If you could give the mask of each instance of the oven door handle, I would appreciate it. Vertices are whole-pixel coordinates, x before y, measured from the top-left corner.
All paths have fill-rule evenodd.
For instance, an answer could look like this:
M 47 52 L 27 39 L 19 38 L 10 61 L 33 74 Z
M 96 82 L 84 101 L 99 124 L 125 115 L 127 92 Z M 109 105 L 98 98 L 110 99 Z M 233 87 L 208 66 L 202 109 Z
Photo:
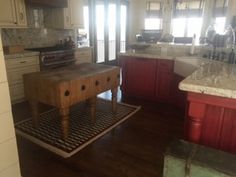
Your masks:
M 48 64 L 44 64 L 44 66 L 49 66 L 59 64 L 61 64 L 66 63 L 64 64 L 76 61 L 74 58 L 73 60 L 69 60 L 60 62 L 56 62 Z

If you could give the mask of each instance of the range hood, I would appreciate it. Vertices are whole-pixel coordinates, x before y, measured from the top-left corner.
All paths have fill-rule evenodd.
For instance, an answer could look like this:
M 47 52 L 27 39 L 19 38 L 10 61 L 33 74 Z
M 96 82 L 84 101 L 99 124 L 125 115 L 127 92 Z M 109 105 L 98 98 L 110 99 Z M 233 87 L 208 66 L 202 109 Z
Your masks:
M 66 0 L 26 0 L 26 3 L 39 6 L 50 7 L 60 8 L 64 8 L 68 7 L 68 1 Z

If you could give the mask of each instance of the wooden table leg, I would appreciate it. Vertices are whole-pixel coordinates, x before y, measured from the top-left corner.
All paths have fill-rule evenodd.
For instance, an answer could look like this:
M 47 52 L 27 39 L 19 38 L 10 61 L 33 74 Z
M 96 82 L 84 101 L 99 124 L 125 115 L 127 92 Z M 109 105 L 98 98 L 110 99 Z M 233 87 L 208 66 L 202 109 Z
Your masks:
M 94 98 L 90 98 L 89 101 L 89 106 L 90 110 L 91 118 L 92 123 L 94 124 L 96 120 L 96 105 L 97 97 L 92 97 Z
M 117 108 L 117 96 L 118 88 L 114 88 L 111 90 L 112 94 L 112 111 L 115 112 L 116 112 Z
M 62 108 L 60 109 L 61 123 L 62 133 L 62 137 L 64 140 L 68 137 L 69 131 L 69 108 Z
M 33 125 L 36 129 L 39 125 L 39 115 L 38 106 L 38 102 L 35 100 L 29 100 L 29 102 L 31 109 L 32 117 L 33 121 Z

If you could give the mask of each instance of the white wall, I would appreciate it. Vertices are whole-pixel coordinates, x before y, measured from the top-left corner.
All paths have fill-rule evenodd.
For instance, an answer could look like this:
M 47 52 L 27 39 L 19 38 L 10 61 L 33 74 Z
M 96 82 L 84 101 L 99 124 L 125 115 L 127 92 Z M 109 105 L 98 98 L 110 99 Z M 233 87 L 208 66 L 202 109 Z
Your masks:
M 135 35 L 140 33 L 140 30 L 144 28 L 144 18 L 142 14 L 145 12 L 145 8 L 141 6 L 142 2 L 142 0 L 131 0 L 129 1 L 128 22 L 128 42 L 131 43 L 136 41 L 135 36 Z
M 4 59 L 2 47 L 1 32 L 0 30 L 0 177 L 20 177 L 20 171 L 19 164 L 17 147 L 15 134 L 13 122 L 13 117 L 12 117 L 10 100 L 9 89 L 6 74 L 5 62 Z
M 146 5 L 148 1 L 161 1 L 159 0 L 129 0 L 129 4 L 128 29 L 129 29 L 128 34 L 129 38 L 128 39 L 129 43 L 136 42 L 135 35 L 140 33 L 143 28 L 144 30 L 146 10 Z M 163 15 L 166 18 L 163 18 L 163 33 L 170 33 L 171 27 L 171 13 L 168 13 L 168 11 L 171 11 L 172 5 L 171 7 L 172 1 L 173 0 L 163 0 L 165 1 L 164 5 L 165 4 Z
M 227 24 L 230 24 L 232 21 L 232 17 L 235 16 L 236 16 L 236 0 L 229 0 L 229 4 L 230 3 L 227 17 Z

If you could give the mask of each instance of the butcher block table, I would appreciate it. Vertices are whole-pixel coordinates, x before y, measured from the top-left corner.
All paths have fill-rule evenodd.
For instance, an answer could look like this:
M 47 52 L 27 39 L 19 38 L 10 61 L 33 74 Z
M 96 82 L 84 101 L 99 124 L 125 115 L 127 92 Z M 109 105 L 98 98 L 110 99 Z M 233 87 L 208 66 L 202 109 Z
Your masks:
M 46 104 L 51 105 L 58 108 L 60 113 L 63 139 L 65 139 L 68 137 L 69 129 L 69 107 L 82 101 L 87 100 L 90 106 L 91 113 L 91 117 L 93 122 L 95 121 L 96 107 L 96 98 L 98 94 L 111 89 L 112 95 L 112 107 L 113 111 L 116 111 L 117 95 L 117 89 L 119 85 L 120 81 L 120 68 L 115 66 L 110 66 L 98 64 L 84 63 L 83 64 L 66 67 L 48 71 L 37 72 L 23 75 L 24 81 L 25 95 L 29 102 L 32 110 L 32 115 L 34 124 L 37 129 L 39 116 L 38 107 L 38 102 Z

